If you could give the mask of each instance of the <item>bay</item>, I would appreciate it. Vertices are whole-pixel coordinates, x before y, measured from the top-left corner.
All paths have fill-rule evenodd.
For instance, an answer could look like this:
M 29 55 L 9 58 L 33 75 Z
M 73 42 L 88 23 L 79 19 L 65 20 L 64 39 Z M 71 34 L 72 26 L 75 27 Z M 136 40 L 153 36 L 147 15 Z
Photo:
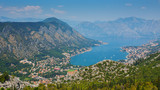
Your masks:
M 103 37 L 105 38 L 98 38 L 98 40 L 100 40 L 104 42 L 105 42 L 109 43 L 107 45 L 103 45 L 94 47 L 92 47 L 92 50 L 88 52 L 83 53 L 75 56 L 71 57 L 71 60 L 70 61 L 72 65 L 78 65 L 87 66 L 95 64 L 100 61 L 109 59 L 112 60 L 116 61 L 124 59 L 126 59 L 126 56 L 129 54 L 125 52 L 121 52 L 121 47 L 126 46 L 138 46 L 146 43 L 150 40 L 147 38 L 127 38 L 129 39 L 123 38 L 107 38 Z

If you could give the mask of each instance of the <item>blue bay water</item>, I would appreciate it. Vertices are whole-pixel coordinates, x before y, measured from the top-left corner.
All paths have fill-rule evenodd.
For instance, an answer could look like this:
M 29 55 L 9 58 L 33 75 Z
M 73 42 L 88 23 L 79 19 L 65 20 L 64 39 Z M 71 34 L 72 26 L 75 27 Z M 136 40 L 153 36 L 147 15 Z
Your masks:
M 108 43 L 107 45 L 103 45 L 95 47 L 92 47 L 92 50 L 88 52 L 71 57 L 71 60 L 70 61 L 72 65 L 78 65 L 87 66 L 95 64 L 100 61 L 108 59 L 116 61 L 124 59 L 126 59 L 126 56 L 129 54 L 125 52 L 122 52 L 120 51 L 122 46 L 136 46 L 144 44 L 148 42 L 150 40 L 148 39 L 132 39 L 134 38 L 126 39 L 111 39 L 101 38 L 98 40 L 104 41 L 102 42 L 106 42 Z

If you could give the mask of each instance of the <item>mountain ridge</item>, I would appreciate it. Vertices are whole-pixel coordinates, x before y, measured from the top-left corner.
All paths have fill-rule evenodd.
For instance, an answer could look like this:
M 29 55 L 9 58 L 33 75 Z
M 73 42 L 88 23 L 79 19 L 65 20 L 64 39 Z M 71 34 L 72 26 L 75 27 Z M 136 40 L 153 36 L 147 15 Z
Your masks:
M 81 34 L 87 37 L 92 38 L 93 38 L 101 36 L 101 37 L 116 38 L 146 38 L 151 37 L 149 38 L 154 38 L 154 39 L 159 37 L 160 29 L 159 31 L 160 21 L 158 20 L 147 20 L 140 18 L 132 17 L 129 17 L 125 18 L 120 18 L 116 20 L 110 21 L 103 21 L 91 22 L 89 23 L 95 26 L 91 26 L 90 28 L 89 24 L 87 28 L 84 24 L 83 26 L 84 23 L 81 23 L 74 27 L 78 32 L 83 33 Z M 94 31 L 91 33 L 85 33 L 84 35 L 84 29 L 87 31 L 85 32 L 90 31 Z M 99 30 L 92 28 L 91 27 L 98 27 L 99 29 Z M 97 33 L 98 32 L 100 33 Z
M 10 64 L 12 64 L 16 65 L 18 63 L 17 59 L 18 60 L 26 58 L 35 59 L 36 55 L 43 56 L 47 54 L 48 54 L 57 58 L 62 58 L 66 57 L 61 53 L 66 52 L 70 52 L 76 50 L 83 48 L 85 48 L 95 46 L 95 44 L 101 44 L 99 43 L 101 42 L 90 39 L 84 37 L 67 24 L 64 22 L 58 19 L 54 18 L 49 18 L 44 21 L 36 22 L 0 22 L 0 54 L 1 64 L 3 61 L 4 66 L 4 68 L 6 64 L 9 68 Z M 50 20 L 49 22 L 46 20 Z M 11 62 L 14 61 L 16 62 Z

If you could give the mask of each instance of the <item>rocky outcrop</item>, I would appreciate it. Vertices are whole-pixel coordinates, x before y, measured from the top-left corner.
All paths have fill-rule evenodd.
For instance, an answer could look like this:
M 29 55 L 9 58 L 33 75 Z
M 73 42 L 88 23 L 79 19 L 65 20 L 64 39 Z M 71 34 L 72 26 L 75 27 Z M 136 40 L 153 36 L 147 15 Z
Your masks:
M 11 90 L 15 90 L 13 89 L 15 88 L 19 90 L 22 90 L 25 86 L 29 86 L 33 87 L 35 86 L 27 82 L 22 81 L 17 77 L 10 76 L 10 80 L 6 81 L 3 83 L 0 82 L 0 89 L 2 87 L 6 89 L 9 88 L 11 88 Z

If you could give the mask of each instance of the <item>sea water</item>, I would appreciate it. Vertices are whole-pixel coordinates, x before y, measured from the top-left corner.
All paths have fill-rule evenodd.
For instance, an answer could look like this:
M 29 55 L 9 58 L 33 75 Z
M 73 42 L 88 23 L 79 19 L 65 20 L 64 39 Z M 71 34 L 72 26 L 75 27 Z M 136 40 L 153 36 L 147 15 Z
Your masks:
M 115 39 L 111 38 L 101 38 L 97 39 L 100 40 L 104 42 L 106 42 L 109 44 L 93 47 L 92 46 L 92 50 L 88 52 L 83 53 L 75 56 L 71 57 L 71 60 L 70 61 L 72 65 L 78 65 L 87 66 L 95 64 L 100 61 L 105 60 L 115 60 L 113 61 L 123 60 L 127 58 L 125 57 L 129 54 L 126 52 L 121 52 L 121 47 L 126 46 L 138 46 L 146 43 L 150 40 L 149 39 L 143 38 L 128 38 L 130 39 L 122 38 Z

